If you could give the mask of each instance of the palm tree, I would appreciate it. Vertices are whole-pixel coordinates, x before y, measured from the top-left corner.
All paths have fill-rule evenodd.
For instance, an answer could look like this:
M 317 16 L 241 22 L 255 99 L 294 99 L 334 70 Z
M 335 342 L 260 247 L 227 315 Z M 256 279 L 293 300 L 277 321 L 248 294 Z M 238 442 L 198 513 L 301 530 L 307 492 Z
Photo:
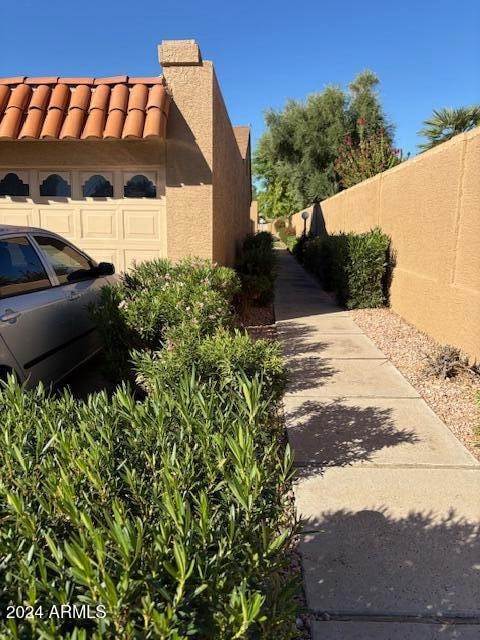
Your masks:
M 458 134 L 472 129 L 480 124 L 480 105 L 475 106 L 455 108 L 446 108 L 438 110 L 433 110 L 433 114 L 431 118 L 424 121 L 425 128 L 419 131 L 418 134 L 428 139 L 428 141 L 417 146 L 421 151 L 425 151 L 434 147 L 448 140 Z

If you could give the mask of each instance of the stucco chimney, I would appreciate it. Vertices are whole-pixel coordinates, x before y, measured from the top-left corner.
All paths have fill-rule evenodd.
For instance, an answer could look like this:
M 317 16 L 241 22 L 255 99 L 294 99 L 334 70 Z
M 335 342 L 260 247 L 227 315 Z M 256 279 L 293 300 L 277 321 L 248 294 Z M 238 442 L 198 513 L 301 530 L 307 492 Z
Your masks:
M 193 66 L 203 64 L 199 47 L 195 40 L 165 40 L 158 46 L 159 60 L 162 67 L 177 66 Z

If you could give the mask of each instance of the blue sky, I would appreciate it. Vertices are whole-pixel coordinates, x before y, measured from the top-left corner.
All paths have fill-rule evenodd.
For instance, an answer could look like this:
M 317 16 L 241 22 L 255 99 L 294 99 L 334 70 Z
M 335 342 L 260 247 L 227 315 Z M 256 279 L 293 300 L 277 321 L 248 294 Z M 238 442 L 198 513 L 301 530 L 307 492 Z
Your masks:
M 263 131 L 263 111 L 268 107 L 281 108 L 287 98 L 301 99 L 329 84 L 346 85 L 361 69 L 370 68 L 381 78 L 381 96 L 387 114 L 397 126 L 396 143 L 406 151 L 415 153 L 418 140 L 416 133 L 434 107 L 457 106 L 480 102 L 480 3 L 476 0 L 427 0 L 367 1 L 256 1 L 228 2 L 153 0 L 131 1 L 17 0 L 2 3 L 0 18 L 0 76 L 21 75 L 156 75 L 159 71 L 156 46 L 162 39 L 194 38 L 199 42 L 204 59 L 213 59 L 233 124 L 252 124 L 254 141 Z

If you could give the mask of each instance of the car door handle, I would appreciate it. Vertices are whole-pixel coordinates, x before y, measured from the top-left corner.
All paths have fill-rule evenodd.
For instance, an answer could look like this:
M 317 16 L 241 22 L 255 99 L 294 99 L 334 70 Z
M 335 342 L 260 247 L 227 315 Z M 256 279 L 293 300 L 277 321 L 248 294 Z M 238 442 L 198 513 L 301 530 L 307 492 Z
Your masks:
M 0 316 L 0 321 L 5 322 L 12 322 L 16 320 L 17 318 L 21 316 L 21 312 L 15 312 L 14 310 L 10 309 L 6 309 L 4 315 Z
M 68 300 L 70 301 L 74 301 L 80 298 L 81 296 L 81 294 L 73 292 L 70 292 L 68 295 Z

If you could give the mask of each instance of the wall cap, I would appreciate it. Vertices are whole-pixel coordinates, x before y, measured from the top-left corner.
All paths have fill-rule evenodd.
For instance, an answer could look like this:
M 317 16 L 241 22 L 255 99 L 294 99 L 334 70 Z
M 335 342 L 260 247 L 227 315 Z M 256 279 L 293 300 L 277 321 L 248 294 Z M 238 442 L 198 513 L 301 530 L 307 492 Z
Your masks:
M 158 51 L 160 64 L 164 67 L 173 66 L 193 66 L 202 64 L 202 59 L 199 47 L 195 40 L 163 40 L 158 47 Z

